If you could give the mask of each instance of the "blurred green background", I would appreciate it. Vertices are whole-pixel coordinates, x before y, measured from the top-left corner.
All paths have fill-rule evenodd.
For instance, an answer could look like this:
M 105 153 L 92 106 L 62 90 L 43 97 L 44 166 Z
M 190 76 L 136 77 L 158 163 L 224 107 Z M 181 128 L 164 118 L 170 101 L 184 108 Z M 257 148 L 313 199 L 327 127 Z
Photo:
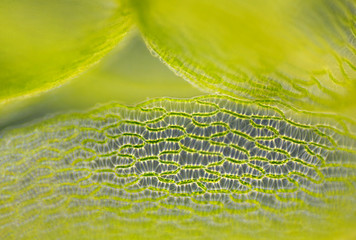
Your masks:
M 137 31 L 133 30 L 117 47 L 101 60 L 101 62 L 82 74 L 78 77 L 61 86 L 34 97 L 18 100 L 0 106 L 0 130 L 6 128 L 29 122 L 34 119 L 40 118 L 50 114 L 72 111 L 84 110 L 98 105 L 113 101 L 128 105 L 134 105 L 150 98 L 159 97 L 190 97 L 201 95 L 202 92 L 177 76 L 155 57 L 151 55 Z
M 58 1 L 38 0 L 1 0 L 0 6 L 0 103 L 12 101 L 17 98 L 29 97 L 61 85 L 89 68 L 114 48 L 130 29 L 132 25 L 130 13 L 125 6 L 124 2 L 120 0 L 62 0 Z

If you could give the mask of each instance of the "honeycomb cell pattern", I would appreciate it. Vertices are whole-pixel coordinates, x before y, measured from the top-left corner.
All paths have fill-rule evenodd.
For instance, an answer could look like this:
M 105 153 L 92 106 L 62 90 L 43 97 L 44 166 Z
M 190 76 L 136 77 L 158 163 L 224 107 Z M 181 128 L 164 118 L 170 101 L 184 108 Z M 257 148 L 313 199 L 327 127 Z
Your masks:
M 74 113 L 56 116 L 19 128 L 3 131 L 0 136 L 0 238 L 26 237 L 36 223 L 49 223 L 51 227 L 40 230 L 41 234 L 61 226 L 58 219 L 65 222 L 78 217 L 82 219 L 103 218 L 113 218 L 123 222 L 139 222 L 152 221 L 156 224 L 171 222 L 178 228 L 197 222 L 215 226 L 239 221 L 240 231 L 257 235 L 258 225 L 261 231 L 269 226 L 265 223 L 270 221 L 295 222 L 299 215 L 322 220 L 341 207 L 355 204 L 355 128 L 351 120 L 332 115 L 301 112 L 275 101 L 243 101 L 223 96 L 203 96 L 191 99 L 155 99 L 133 107 L 127 107 L 114 103 L 100 107 L 85 113 Z M 91 225 L 83 220 L 76 224 Z

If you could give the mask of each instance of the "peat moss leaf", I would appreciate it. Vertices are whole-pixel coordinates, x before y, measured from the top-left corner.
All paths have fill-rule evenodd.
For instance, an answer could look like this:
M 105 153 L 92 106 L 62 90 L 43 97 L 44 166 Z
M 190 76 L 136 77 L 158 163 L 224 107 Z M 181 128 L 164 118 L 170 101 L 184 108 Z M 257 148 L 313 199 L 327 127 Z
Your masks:
M 38 0 L 34 1 L 28 0 L 20 0 L 16 1 L 2 0 L 0 4 L 0 103 L 9 101 L 14 98 L 28 96 L 56 87 L 82 72 L 96 62 L 115 46 L 126 33 L 131 25 L 131 21 L 126 8 L 120 0 L 64 0 L 58 1 Z
M 0 110 L 0 131 L 4 128 L 19 125 L 19 123 L 28 122 L 32 119 L 58 112 L 76 111 L 89 108 L 99 103 L 105 103 L 114 101 L 124 104 L 132 105 L 154 97 L 191 97 L 203 94 L 199 89 L 193 87 L 193 86 L 176 75 L 157 59 L 150 54 L 139 33 L 135 31 L 131 31 L 131 33 L 124 39 L 122 43 L 109 52 L 99 63 L 69 83 L 57 88 L 26 100 L 27 101 L 17 100 L 5 105 Z
M 168 99 L 155 99 L 131 108 L 116 104 L 105 105 L 86 113 L 61 115 L 29 126 L 0 133 L 0 193 L 1 199 L 0 224 L 0 237 L 15 239 L 79 239 L 87 238 L 158 239 L 191 239 L 192 233 L 195 239 L 335 239 L 347 239 L 355 233 L 354 225 L 355 219 L 354 211 L 356 178 L 355 143 L 355 126 L 342 119 L 333 116 L 298 112 L 285 106 L 273 107 L 268 101 L 253 102 L 218 96 L 205 96 L 186 100 Z
M 355 20 L 356 10 L 356 2 L 352 0 L 257 0 L 250 1 L 242 0 L 171 0 L 132 0 L 131 4 L 137 16 L 143 34 L 149 47 L 156 54 L 175 71 L 193 84 L 210 92 L 223 93 L 237 97 L 245 97 L 255 99 L 278 99 L 303 109 L 342 112 L 349 113 L 355 110 L 354 102 L 356 91 L 356 24 Z

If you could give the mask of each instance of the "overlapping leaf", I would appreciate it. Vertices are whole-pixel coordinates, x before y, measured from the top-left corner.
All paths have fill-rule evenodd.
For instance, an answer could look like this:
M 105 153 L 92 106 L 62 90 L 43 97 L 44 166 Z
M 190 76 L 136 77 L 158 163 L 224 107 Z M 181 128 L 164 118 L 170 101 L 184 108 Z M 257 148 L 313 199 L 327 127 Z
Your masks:
M 70 0 L 53 1 L 41 0 L 31 1 L 27 0 L 13 1 L 5 0 L 0 2 L 0 103 L 8 101 L 14 98 L 28 96 L 57 86 L 74 77 L 96 62 L 117 44 L 127 31 L 131 23 L 126 7 L 120 0 Z
M 339 112 L 354 116 L 354 102 L 356 91 L 356 3 L 352 0 L 255 0 L 251 1 L 239 0 L 224 0 L 220 1 L 206 0 L 175 0 L 171 1 L 159 0 L 130 1 L 148 45 L 165 63 L 185 79 L 209 92 L 224 93 L 238 98 L 267 99 L 277 99 L 303 109 Z

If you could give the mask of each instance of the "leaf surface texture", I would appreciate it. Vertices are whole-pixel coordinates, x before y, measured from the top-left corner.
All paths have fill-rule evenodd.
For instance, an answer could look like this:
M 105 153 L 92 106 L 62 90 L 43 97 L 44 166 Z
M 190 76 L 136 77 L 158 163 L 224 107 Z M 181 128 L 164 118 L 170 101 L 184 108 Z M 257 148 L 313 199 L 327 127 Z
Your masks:
M 1 192 L 0 233 L 2 238 L 63 237 L 77 238 L 95 236 L 110 236 L 133 237 L 136 232 L 137 236 L 186 237 L 192 232 L 199 233 L 196 238 L 215 239 L 217 229 L 221 229 L 221 234 L 228 237 L 239 236 L 251 239 L 272 236 L 282 239 L 294 233 L 320 237 L 345 236 L 351 232 L 350 223 L 354 222 L 355 186 L 355 125 L 348 120 L 331 115 L 319 115 L 296 111 L 287 106 L 279 106 L 269 101 L 245 101 L 219 96 L 205 96 L 186 100 L 166 99 L 155 99 L 133 107 L 112 104 L 103 106 L 86 113 L 77 113 L 62 115 L 23 127 L 3 132 L 0 136 L 0 178 Z

